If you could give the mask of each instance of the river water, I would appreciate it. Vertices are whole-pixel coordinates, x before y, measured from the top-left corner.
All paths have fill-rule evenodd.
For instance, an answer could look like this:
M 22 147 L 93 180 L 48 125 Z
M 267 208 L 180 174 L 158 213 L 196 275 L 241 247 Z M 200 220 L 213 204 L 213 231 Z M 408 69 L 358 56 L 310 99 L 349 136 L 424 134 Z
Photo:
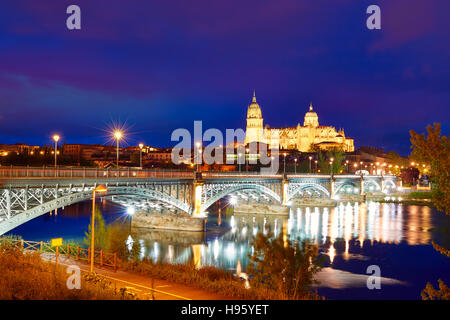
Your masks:
M 169 231 L 143 230 L 131 230 L 130 225 L 130 218 L 125 209 L 105 200 L 99 200 L 98 204 L 107 223 L 120 221 L 130 232 L 128 242 L 139 241 L 142 247 L 141 256 L 172 263 L 182 263 L 191 262 L 198 266 L 213 265 L 226 270 L 235 270 L 239 262 L 244 272 L 248 264 L 248 256 L 253 250 L 251 243 L 252 236 L 260 232 L 272 232 L 276 235 L 283 234 L 284 239 L 307 239 L 319 245 L 324 262 L 323 268 L 316 278 L 321 282 L 317 291 L 328 299 L 420 299 L 420 293 L 429 280 L 436 286 L 438 277 L 450 284 L 450 260 L 434 250 L 431 244 L 432 240 L 441 243 L 448 240 L 442 230 L 450 225 L 449 218 L 434 209 L 424 206 L 408 206 L 399 204 L 361 203 L 342 203 L 335 208 L 292 208 L 289 217 L 227 214 L 225 209 L 220 213 L 211 213 L 208 217 L 206 233 L 193 233 Z M 91 202 L 87 201 L 39 217 L 13 230 L 9 234 L 21 235 L 24 240 L 46 241 L 52 238 L 59 237 L 82 244 L 84 236 L 90 222 Z M 378 266 L 381 273 L 381 289 L 367 289 L 368 266 Z

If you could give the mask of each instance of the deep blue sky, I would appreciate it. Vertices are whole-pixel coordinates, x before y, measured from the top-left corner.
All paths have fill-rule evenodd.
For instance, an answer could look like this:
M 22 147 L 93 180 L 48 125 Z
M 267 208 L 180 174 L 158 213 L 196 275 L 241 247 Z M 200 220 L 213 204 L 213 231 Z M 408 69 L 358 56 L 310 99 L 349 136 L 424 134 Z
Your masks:
M 245 128 L 246 110 L 255 89 L 265 122 L 273 126 L 293 126 L 301 122 L 311 100 L 322 124 L 345 128 L 345 134 L 355 139 L 356 146 L 372 145 L 409 154 L 409 128 L 423 133 L 427 124 L 440 121 L 448 135 L 450 114 L 450 0 L 398 0 L 374 1 L 352 0 L 329 1 L 311 0 L 287 0 L 223 1 L 209 0 L 149 1 L 73 0 L 67 1 L 17 0 L 1 2 L 0 8 L 0 143 L 17 143 L 42 144 L 49 141 L 53 132 L 59 132 L 67 143 L 107 143 L 108 137 L 104 130 L 114 121 L 126 122 L 129 127 L 128 145 L 143 141 L 151 145 L 170 146 L 170 133 L 180 127 L 193 130 L 193 120 L 203 120 L 203 128 Z M 80 5 L 82 13 L 82 31 L 69 31 L 66 27 L 66 7 L 71 4 Z M 381 7 L 382 29 L 371 31 L 366 28 L 366 7 L 374 3 Z

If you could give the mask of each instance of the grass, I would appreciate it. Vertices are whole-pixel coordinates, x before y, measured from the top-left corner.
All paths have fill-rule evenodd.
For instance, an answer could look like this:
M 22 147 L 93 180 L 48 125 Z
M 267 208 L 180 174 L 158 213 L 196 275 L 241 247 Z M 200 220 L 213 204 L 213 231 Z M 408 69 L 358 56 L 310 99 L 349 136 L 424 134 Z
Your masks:
M 237 279 L 232 272 L 219 269 L 215 267 L 207 267 L 197 268 L 193 265 L 181 264 L 155 263 L 150 259 L 144 259 L 140 261 L 133 260 L 129 261 L 120 261 L 119 268 L 122 270 L 169 281 L 209 291 L 226 297 L 249 300 L 276 300 L 283 299 L 280 293 L 262 286 L 252 283 L 250 289 L 245 289 L 243 281 Z M 313 293 L 304 299 L 320 299 L 318 295 Z
M 110 300 L 129 299 L 130 297 L 122 290 L 114 288 L 109 284 L 104 281 L 99 281 L 98 277 L 91 279 L 81 277 L 81 289 L 68 289 L 66 283 L 69 276 L 64 267 L 60 266 L 57 268 L 53 263 L 42 260 L 38 252 L 24 251 L 21 247 L 2 244 L 0 248 L 0 300 Z
M 408 195 L 408 199 L 431 199 L 432 197 L 432 192 L 410 192 Z

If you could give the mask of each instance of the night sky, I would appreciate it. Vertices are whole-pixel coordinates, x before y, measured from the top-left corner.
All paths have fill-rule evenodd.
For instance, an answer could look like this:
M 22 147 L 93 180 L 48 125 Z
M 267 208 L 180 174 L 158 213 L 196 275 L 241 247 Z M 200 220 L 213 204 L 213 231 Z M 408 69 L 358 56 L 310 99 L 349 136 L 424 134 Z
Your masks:
M 114 122 L 126 123 L 128 130 L 127 145 L 135 145 L 141 141 L 153 146 L 170 146 L 170 133 L 177 128 L 186 128 L 193 131 L 193 120 L 203 120 L 203 128 L 245 128 L 246 111 L 254 89 L 265 121 L 271 126 L 294 126 L 301 122 L 311 100 L 319 116 L 319 124 L 344 128 L 347 136 L 355 139 L 355 146 L 370 145 L 397 151 L 406 156 L 410 150 L 409 129 L 424 132 L 427 124 L 440 121 L 443 125 L 444 134 L 448 134 L 450 114 L 450 0 L 397 0 L 375 1 L 351 0 L 290 0 L 224 1 L 208 0 L 152 1 L 72 0 L 68 1 L 17 0 L 0 2 L 0 143 L 22 143 L 35 144 L 51 143 L 52 134 L 58 132 L 66 143 L 108 143 L 106 129 Z M 66 28 L 66 7 L 74 3 L 81 7 L 82 30 L 70 31 Z M 381 30 L 367 30 L 366 25 L 366 7 L 374 3 L 381 7 Z

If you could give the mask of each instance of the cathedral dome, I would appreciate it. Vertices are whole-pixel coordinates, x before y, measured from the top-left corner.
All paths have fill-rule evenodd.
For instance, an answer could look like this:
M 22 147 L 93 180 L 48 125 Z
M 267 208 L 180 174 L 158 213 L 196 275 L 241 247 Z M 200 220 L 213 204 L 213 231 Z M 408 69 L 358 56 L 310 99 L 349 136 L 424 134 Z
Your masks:
M 258 119 L 262 118 L 262 115 L 260 107 L 256 100 L 255 92 L 254 92 L 251 104 L 248 106 L 247 117 L 248 118 L 253 118 Z
M 304 126 L 308 126 L 317 127 L 319 126 L 318 117 L 317 113 L 313 111 L 313 109 L 312 102 L 309 107 L 309 111 L 305 114 L 304 122 Z

